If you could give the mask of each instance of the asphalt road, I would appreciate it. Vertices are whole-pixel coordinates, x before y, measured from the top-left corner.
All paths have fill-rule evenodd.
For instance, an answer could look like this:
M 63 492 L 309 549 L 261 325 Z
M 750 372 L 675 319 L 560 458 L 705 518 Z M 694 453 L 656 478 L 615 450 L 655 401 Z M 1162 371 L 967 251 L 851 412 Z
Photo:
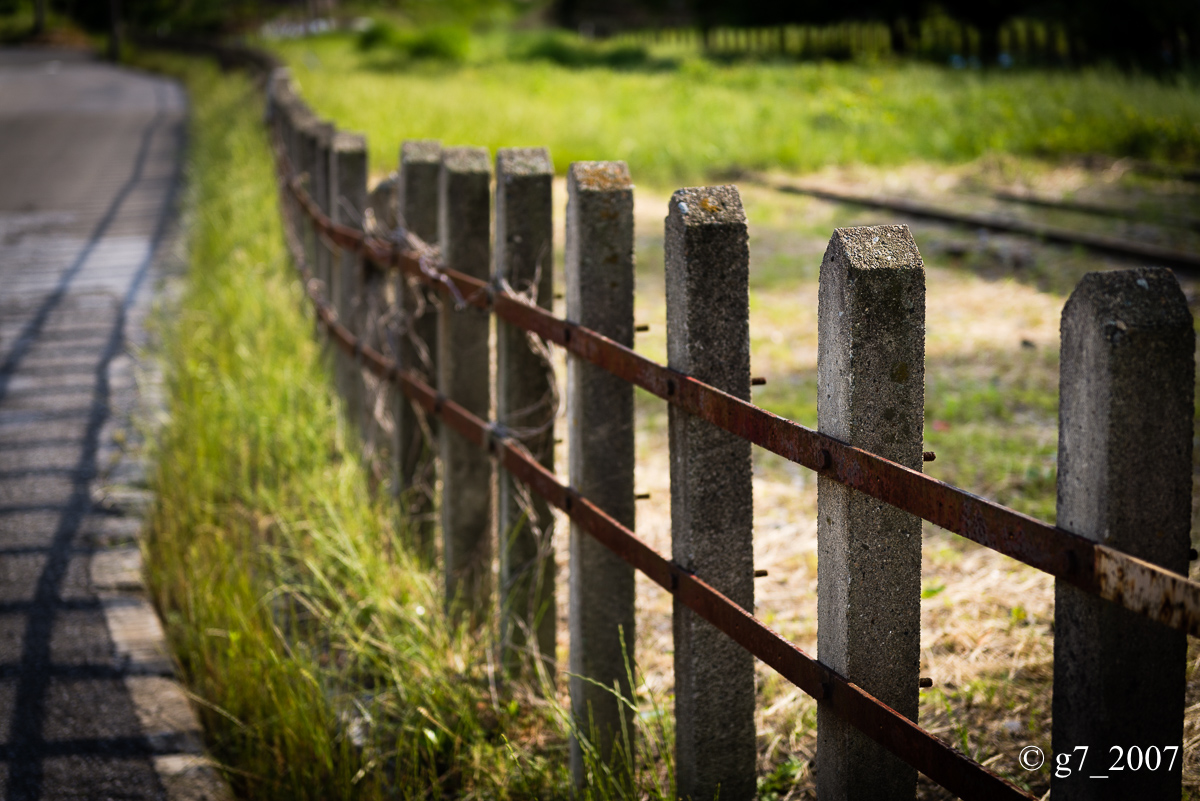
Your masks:
M 113 378 L 154 292 L 160 253 L 168 242 L 184 132 L 185 98 L 177 84 L 64 52 L 0 50 L 0 784 L 6 799 L 145 799 L 166 797 L 138 724 L 89 571 L 96 534 L 113 515 L 93 502 L 106 431 L 118 399 L 134 391 L 131 380 Z

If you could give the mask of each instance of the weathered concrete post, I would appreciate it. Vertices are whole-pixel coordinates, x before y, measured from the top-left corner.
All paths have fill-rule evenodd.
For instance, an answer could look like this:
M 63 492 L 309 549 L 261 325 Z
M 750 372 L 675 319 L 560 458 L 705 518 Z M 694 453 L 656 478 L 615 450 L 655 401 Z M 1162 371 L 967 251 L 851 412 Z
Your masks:
M 298 172 L 306 174 L 305 189 L 314 202 L 319 205 L 319 196 L 317 192 L 317 176 L 321 173 L 320 150 L 319 146 L 322 123 L 314 117 L 302 114 L 299 122 L 297 139 L 299 154 L 297 165 Z M 317 279 L 317 253 L 319 246 L 314 225 L 297 205 L 297 214 L 301 224 L 300 234 L 304 247 L 304 256 L 313 277 Z
M 490 598 L 492 477 L 491 456 L 446 426 L 439 427 L 439 451 L 443 468 L 441 513 L 447 605 L 454 612 L 469 610 L 475 624 L 482 621 Z M 481 148 L 457 147 L 443 150 L 439 182 L 439 232 L 443 264 L 448 268 L 485 280 L 490 276 L 490 178 L 488 150 Z M 490 403 L 489 314 L 470 305 L 456 310 L 449 302 L 439 321 L 438 352 L 438 390 L 479 417 L 488 419 Z
M 613 746 L 633 737 L 632 719 L 625 714 L 626 732 L 621 731 L 622 714 L 613 687 L 625 698 L 634 698 L 628 675 L 632 672 L 635 636 L 635 585 L 633 568 L 573 523 L 570 530 L 570 693 L 574 718 L 602 760 L 611 760 Z M 634 239 L 633 188 L 625 162 L 575 162 L 569 169 L 565 252 L 566 318 L 598 332 L 623 345 L 634 346 Z M 634 394 L 632 385 L 583 360 L 568 355 L 567 401 L 570 485 L 627 528 L 634 529 Z M 571 768 L 577 784 L 586 778 L 580 741 L 571 740 Z
M 735 186 L 680 189 L 672 195 L 665 227 L 665 251 L 668 365 L 744 400 L 751 398 L 748 289 L 749 256 L 746 218 Z M 756 797 L 756 753 L 754 659 L 746 650 L 676 600 L 674 606 L 677 789 L 681 798 L 739 801 Z M 669 431 L 673 559 L 749 611 L 754 609 L 752 526 L 751 444 L 670 405 Z
M 427 441 L 413 405 L 400 394 L 394 407 L 397 488 L 402 497 L 417 552 L 431 564 L 434 554 L 435 511 L 434 485 L 436 481 L 433 443 Z M 438 214 L 438 190 L 442 150 L 438 141 L 412 140 L 402 143 L 397 192 L 398 222 L 429 245 L 439 243 Z M 438 304 L 433 293 L 399 275 L 394 289 L 403 311 L 395 345 L 400 363 L 436 378 L 437 372 Z M 430 417 L 427 421 L 430 432 L 436 434 L 436 420 Z
M 377 489 L 380 482 L 392 482 L 392 467 L 396 462 L 393 451 L 393 439 L 386 434 L 381 412 L 397 407 L 396 395 L 403 392 L 388 380 L 379 378 L 368 370 L 363 370 L 365 425 L 363 432 L 363 450 L 366 461 L 370 465 L 373 488 Z M 388 331 L 394 297 L 389 295 L 395 271 L 364 260 L 361 314 L 363 332 L 366 344 L 386 356 L 396 358 Z M 373 224 L 368 225 L 373 236 L 387 238 L 397 225 L 396 194 L 398 174 L 394 172 L 376 183 L 366 197 Z
M 331 141 L 331 188 L 330 215 L 334 222 L 361 229 L 364 213 L 367 207 L 367 157 L 366 140 L 364 135 L 338 131 Z M 364 264 L 360 255 L 351 250 L 341 250 L 337 268 L 334 296 L 340 321 L 361 337 L 365 335 L 363 309 Z M 365 396 L 361 365 L 354 356 L 339 352 L 335 361 L 337 381 L 345 407 L 347 421 L 362 433 L 366 432 Z
M 282 132 L 285 121 L 283 116 L 284 96 L 288 91 L 290 83 L 290 70 L 285 67 L 276 67 L 269 72 L 265 86 L 266 92 L 266 101 L 264 105 L 264 120 L 272 134 L 278 139 L 282 139 Z
M 397 172 L 393 172 L 378 182 L 371 189 L 368 196 L 368 203 L 377 226 L 377 235 L 382 235 L 391 231 L 398 225 L 398 216 L 397 195 L 399 176 Z
M 550 506 L 542 497 L 527 491 L 505 471 L 498 472 L 498 529 L 501 661 L 509 675 L 519 675 L 527 662 L 527 651 L 534 647 L 552 681 L 554 676 L 556 635 L 555 562 L 552 544 L 553 518 Z M 495 271 L 517 293 L 529 293 L 533 302 L 549 310 L 553 303 L 553 232 L 551 186 L 554 170 L 546 148 L 505 148 L 496 152 Z M 524 331 L 498 321 L 496 395 L 497 419 L 547 470 L 554 471 L 554 423 L 557 407 L 551 366 L 543 353 L 534 352 Z
M 305 172 L 308 167 L 308 161 L 306 160 L 305 131 L 308 126 L 315 123 L 316 119 L 301 99 L 295 98 L 290 106 L 290 127 L 289 146 L 293 169 L 297 174 Z
M 332 155 L 331 148 L 336 129 L 332 123 L 318 122 L 315 128 L 316 134 L 316 154 L 310 175 L 313 198 L 326 216 L 330 215 L 331 205 L 331 191 L 330 176 Z M 336 289 L 332 281 L 333 252 L 318 235 L 316 242 L 314 274 L 322 285 L 325 299 L 331 303 L 336 303 L 335 294 Z
M 305 171 L 305 163 L 303 153 L 303 127 L 307 118 L 303 105 L 294 95 L 288 94 L 285 103 L 281 108 L 281 141 L 294 176 Z M 299 206 L 291 192 L 291 186 L 285 187 L 283 204 L 284 210 L 292 224 L 294 233 L 301 244 L 306 240 Z
M 1194 328 L 1184 295 L 1170 270 L 1146 268 L 1085 275 L 1067 302 L 1062 315 L 1057 500 L 1057 525 L 1070 531 L 1175 572 L 1187 575 L 1191 508 L 1194 371 Z M 1182 746 L 1186 677 L 1187 636 L 1056 579 L 1052 747 L 1055 754 L 1073 755 L 1071 776 L 1051 778 L 1054 800 L 1180 797 L 1183 753 L 1163 751 L 1166 746 Z M 1151 769 L 1151 747 L 1162 757 L 1157 769 Z M 1089 779 L 1089 775 L 1108 775 L 1106 780 Z
M 818 427 L 821 432 L 914 469 L 921 469 L 923 436 L 925 281 L 923 262 L 906 225 L 836 229 L 820 266 L 818 324 Z M 913 721 L 917 719 L 919 695 L 921 520 L 824 477 L 818 477 L 818 659 Z M 913 799 L 916 788 L 916 771 L 852 727 L 824 705 L 819 705 L 816 782 L 819 799 Z

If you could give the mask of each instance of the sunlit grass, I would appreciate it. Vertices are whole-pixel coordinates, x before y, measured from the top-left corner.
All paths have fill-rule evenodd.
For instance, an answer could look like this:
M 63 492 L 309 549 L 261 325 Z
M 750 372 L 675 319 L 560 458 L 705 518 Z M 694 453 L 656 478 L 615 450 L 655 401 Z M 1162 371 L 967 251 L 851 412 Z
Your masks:
M 682 56 L 665 67 L 654 62 L 621 70 L 602 66 L 569 67 L 541 59 L 525 60 L 495 46 L 464 64 L 404 59 L 384 48 L 362 51 L 347 34 L 269 44 L 287 60 L 314 109 L 346 128 L 367 133 L 373 170 L 393 169 L 403 138 L 439 138 L 445 143 L 484 146 L 548 146 L 560 174 L 575 160 L 620 159 L 629 162 L 634 181 L 659 185 L 701 182 L 717 174 L 748 168 L 808 171 L 832 164 L 897 164 L 917 160 L 961 163 L 991 151 L 1051 156 L 1094 153 L 1194 162 L 1200 158 L 1200 95 L 1185 77 L 1173 83 L 1097 70 L 993 72 L 948 69 L 928 64 L 780 63 L 715 64 L 696 55 Z
M 389 499 L 372 499 L 355 439 L 346 431 L 294 273 L 284 255 L 271 163 L 259 115 L 260 99 L 247 79 L 195 61 L 142 57 L 142 64 L 181 75 L 189 88 L 192 112 L 187 207 L 190 268 L 182 300 L 163 320 L 171 416 L 159 440 L 152 483 L 157 498 L 147 548 L 149 579 L 186 684 L 199 700 L 210 747 L 244 797 L 289 799 L 366 798 L 497 798 L 564 797 L 571 793 L 566 759 L 570 717 L 552 687 L 544 699 L 524 685 L 505 684 L 492 672 L 492 633 L 453 630 L 442 613 L 437 574 L 416 564 Z M 637 781 L 651 798 L 670 796 L 659 764 L 670 757 L 669 730 L 646 723 L 638 748 Z M 598 778 L 581 798 L 619 798 L 619 785 Z

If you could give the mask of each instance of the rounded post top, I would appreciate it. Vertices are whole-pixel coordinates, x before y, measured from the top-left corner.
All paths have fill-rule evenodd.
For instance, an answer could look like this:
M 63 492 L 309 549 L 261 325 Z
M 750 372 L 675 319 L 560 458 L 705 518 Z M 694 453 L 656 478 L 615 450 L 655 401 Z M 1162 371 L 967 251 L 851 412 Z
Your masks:
M 846 259 L 848 267 L 859 269 L 888 269 L 903 268 L 924 270 L 923 261 L 911 233 L 906 225 L 836 228 L 826 253 L 826 258 L 842 256 Z
M 676 191 L 672 196 L 669 204 L 668 221 L 675 220 L 686 227 L 706 225 L 736 224 L 745 226 L 746 218 L 736 185 L 684 188 Z
M 1119 338 L 1131 331 L 1180 327 L 1192 330 L 1193 321 L 1186 299 L 1172 271 L 1166 268 L 1143 267 L 1135 269 L 1087 273 L 1079 282 L 1064 308 L 1063 319 L 1082 313 L 1099 325 L 1113 338 Z
M 529 148 L 501 148 L 496 151 L 496 175 L 513 176 L 553 175 L 553 165 L 547 148 L 541 147 Z
M 490 158 L 486 148 L 478 147 L 450 147 L 442 150 L 441 161 L 442 167 L 446 172 L 464 174 L 490 174 Z
M 568 172 L 568 185 L 576 190 L 598 192 L 627 190 L 633 188 L 628 167 L 625 161 L 584 161 L 571 163 Z

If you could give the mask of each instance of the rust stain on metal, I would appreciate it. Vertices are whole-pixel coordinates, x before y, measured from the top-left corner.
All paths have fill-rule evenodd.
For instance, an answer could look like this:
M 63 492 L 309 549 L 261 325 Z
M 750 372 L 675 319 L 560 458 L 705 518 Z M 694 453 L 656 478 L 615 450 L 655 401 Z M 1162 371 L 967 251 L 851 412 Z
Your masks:
M 1095 547 L 1095 573 L 1098 592 L 1100 596 L 1175 628 L 1182 628 L 1187 618 L 1188 610 L 1200 601 L 1200 587 L 1191 582 L 1169 581 L 1170 577 L 1176 576 L 1151 563 L 1132 557 L 1098 543 Z

